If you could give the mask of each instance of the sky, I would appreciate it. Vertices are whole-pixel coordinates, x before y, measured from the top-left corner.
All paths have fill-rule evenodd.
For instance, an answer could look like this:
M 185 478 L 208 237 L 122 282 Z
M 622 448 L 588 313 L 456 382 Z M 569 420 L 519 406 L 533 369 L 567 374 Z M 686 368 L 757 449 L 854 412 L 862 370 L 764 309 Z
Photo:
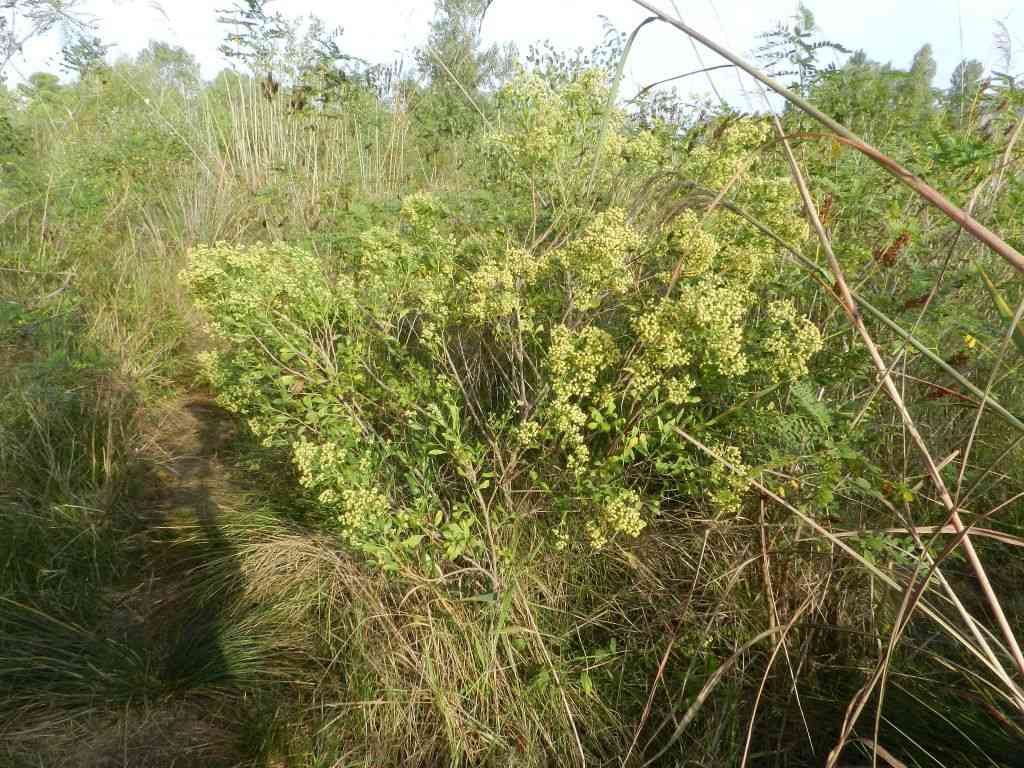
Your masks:
M 963 58 L 977 58 L 989 67 L 998 66 L 999 54 L 994 42 L 997 21 L 1002 21 L 1011 33 L 1014 49 L 1021 52 L 1014 70 L 1024 70 L 1024 2 L 1010 0 L 807 0 L 824 38 L 836 41 L 851 49 L 865 49 L 871 58 L 905 68 L 920 45 L 931 42 L 938 65 L 937 86 L 945 85 L 954 67 Z M 215 9 L 231 5 L 234 0 L 84 0 L 84 8 L 97 19 L 100 38 L 114 44 L 113 55 L 134 55 L 153 38 L 180 45 L 197 55 L 205 77 L 213 77 L 225 64 L 216 51 L 225 31 L 215 23 Z M 531 42 L 549 39 L 559 48 L 591 47 L 603 39 L 603 16 L 619 29 L 629 31 L 647 15 L 631 0 L 494 0 L 484 22 L 483 35 L 488 42 L 514 42 L 524 53 Z M 340 44 L 347 51 L 373 62 L 395 60 L 425 40 L 434 0 L 275 0 L 269 7 L 292 17 L 312 13 L 345 30 Z M 674 6 L 689 25 L 746 57 L 759 44 L 756 36 L 795 11 L 796 0 L 652 0 L 656 6 L 671 12 Z M 660 23 L 645 27 L 628 62 L 623 91 L 722 61 L 705 49 L 698 53 L 683 34 Z M 59 41 L 54 37 L 27 50 L 27 61 L 17 63 L 11 74 L 17 80 L 38 69 L 55 69 Z M 736 73 L 723 69 L 712 75 L 717 88 L 731 100 L 741 97 Z M 684 93 L 709 93 L 707 77 L 691 78 L 679 86 Z

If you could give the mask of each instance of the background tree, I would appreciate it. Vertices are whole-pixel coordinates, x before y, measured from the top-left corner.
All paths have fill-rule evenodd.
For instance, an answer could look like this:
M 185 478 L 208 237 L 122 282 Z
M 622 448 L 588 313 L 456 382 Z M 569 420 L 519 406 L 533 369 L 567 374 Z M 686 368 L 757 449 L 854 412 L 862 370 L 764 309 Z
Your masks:
M 71 38 L 87 34 L 91 25 L 82 14 L 81 0 L 0 0 L 0 77 L 11 61 L 22 54 L 24 47 L 30 40 L 41 37 L 58 28 L 62 28 Z
M 154 75 L 166 88 L 188 94 L 197 90 L 201 84 L 200 66 L 194 56 L 184 48 L 159 41 L 151 41 L 148 46 L 137 55 L 136 62 L 140 67 L 150 70 Z
M 951 116 L 961 124 L 965 121 L 981 91 L 984 68 L 983 64 L 975 59 L 964 60 L 959 63 L 952 73 L 949 86 L 946 92 L 946 107 Z
M 230 28 L 218 50 L 229 61 L 242 63 L 250 72 L 259 73 L 265 72 L 273 68 L 278 42 L 287 35 L 287 23 L 282 13 L 270 13 L 266 7 L 273 0 L 244 0 L 244 2 L 235 2 L 232 7 L 217 10 L 217 22 Z
M 930 116 L 936 100 L 936 92 L 933 88 L 933 82 L 937 71 L 937 67 L 931 44 L 924 44 L 915 54 L 906 76 L 903 88 L 903 107 L 911 118 L 917 120 L 927 120 Z
M 77 74 L 79 78 L 107 67 L 106 57 L 112 46 L 104 43 L 98 36 L 80 35 L 62 47 L 60 66 L 64 71 Z
M 267 7 L 272 0 L 246 0 L 228 9 L 219 10 L 218 21 L 230 28 L 219 50 L 227 59 L 240 64 L 252 75 L 263 78 L 267 85 L 266 94 L 273 96 L 279 83 L 291 88 L 289 102 L 293 111 L 300 111 L 309 106 L 323 107 L 330 102 L 343 101 L 353 87 L 360 89 L 366 85 L 367 62 L 344 51 L 339 42 L 343 32 L 341 27 L 329 28 L 322 19 L 313 14 L 303 18 L 287 18 L 279 12 L 270 13 Z
M 481 34 L 482 25 L 492 0 L 437 0 L 435 16 L 431 24 L 427 44 L 416 52 L 416 63 L 426 82 L 426 88 L 417 100 L 415 110 L 423 135 L 430 138 L 436 151 L 444 143 L 471 130 L 477 123 L 477 109 L 481 108 L 484 96 L 509 73 L 515 49 L 497 46 L 483 47 Z
M 61 85 L 59 77 L 53 73 L 43 72 L 36 72 L 29 76 L 25 82 L 17 86 L 17 91 L 25 98 L 31 101 L 53 101 L 65 87 Z

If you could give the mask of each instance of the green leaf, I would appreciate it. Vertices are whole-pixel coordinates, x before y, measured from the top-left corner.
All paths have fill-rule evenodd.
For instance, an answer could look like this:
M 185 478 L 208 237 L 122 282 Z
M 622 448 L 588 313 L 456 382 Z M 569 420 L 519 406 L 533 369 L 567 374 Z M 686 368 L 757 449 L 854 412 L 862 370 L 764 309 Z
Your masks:
M 535 677 L 531 681 L 530 686 L 539 689 L 544 689 L 550 684 L 550 672 L 546 667 L 539 670 Z
M 1009 323 L 1013 321 L 1015 313 L 1004 296 L 988 275 L 979 262 L 976 266 L 978 272 L 992 297 L 997 309 L 1003 320 Z M 1012 337 L 1019 354 L 1024 355 L 1024 330 L 1018 325 L 1013 328 Z
M 580 675 L 580 682 L 583 693 L 587 696 L 592 696 L 594 691 L 592 679 L 588 671 L 584 670 Z
M 816 397 L 810 382 L 805 380 L 794 383 L 791 388 L 794 399 L 801 410 L 813 418 L 822 430 L 828 430 L 832 425 L 832 416 L 827 406 Z

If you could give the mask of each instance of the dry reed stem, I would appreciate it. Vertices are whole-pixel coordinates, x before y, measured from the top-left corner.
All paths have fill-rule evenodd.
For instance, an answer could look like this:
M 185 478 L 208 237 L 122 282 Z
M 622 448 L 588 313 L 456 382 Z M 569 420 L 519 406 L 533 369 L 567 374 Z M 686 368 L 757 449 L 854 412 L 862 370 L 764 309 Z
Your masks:
M 904 588 L 888 573 L 869 561 L 858 551 L 844 541 L 842 536 L 827 529 L 811 515 L 801 510 L 752 477 L 747 479 L 748 484 L 766 498 L 770 499 L 788 511 L 823 538 L 832 543 L 882 583 L 894 591 L 905 592 Z M 1009 678 L 1001 666 L 994 664 L 987 654 L 981 653 L 949 620 L 923 600 L 923 593 L 917 597 L 921 611 L 968 651 L 983 665 L 1007 683 L 1015 703 L 1019 706 L 1024 702 L 1024 696 Z M 674 432 L 699 450 L 731 471 L 741 473 L 740 469 L 696 438 L 676 426 Z M 963 606 L 951 595 L 953 601 L 962 613 Z
M 698 713 L 726 673 L 737 663 L 744 653 L 772 635 L 782 633 L 783 637 L 797 622 L 810 606 L 813 596 L 809 596 L 797 610 L 785 626 L 770 628 L 763 631 L 745 643 L 717 668 L 698 693 L 693 702 L 677 725 L 667 744 L 657 753 L 642 764 L 642 768 L 654 763 L 667 752 L 680 737 Z
M 866 533 L 879 534 L 901 534 L 920 535 L 924 534 L 933 535 L 937 534 L 952 535 L 958 535 L 958 531 L 951 525 L 938 526 L 937 525 L 923 526 L 894 527 L 879 529 L 855 530 L 836 533 L 839 537 L 852 538 L 862 536 Z M 978 528 L 972 524 L 970 528 L 972 536 L 991 539 L 1015 547 L 1024 547 L 1024 538 L 1018 537 L 988 528 Z M 1006 506 L 1005 502 L 1000 506 Z
M 821 222 L 801 171 L 778 118 L 773 115 L 773 124 L 780 138 L 795 182 L 799 190 L 808 217 L 822 245 L 835 278 L 842 302 L 850 319 L 868 350 L 888 394 L 901 416 L 905 427 L 924 459 L 929 474 L 949 515 L 950 522 L 961 536 L 965 553 L 999 626 L 1011 654 L 1020 672 L 1024 674 L 1024 655 L 993 587 L 961 520 L 957 506 L 951 497 L 927 446 L 907 408 L 876 345 L 866 327 L 845 279 L 844 274 Z M 825 765 L 830 768 L 835 764 L 859 714 L 867 702 L 867 698 L 876 683 L 884 681 L 890 659 L 897 640 L 897 632 L 894 632 L 876 674 L 853 702 L 837 745 Z M 970 613 L 962 610 L 962 616 L 981 647 L 987 652 L 992 662 L 1002 668 Z M 900 622 L 907 622 L 914 606 L 911 598 L 913 581 L 904 592 L 904 601 L 900 611 Z M 1012 683 L 1004 670 L 1007 683 Z
M 821 223 L 799 166 L 788 142 L 784 137 L 780 121 L 774 116 L 774 125 L 782 139 L 782 144 L 795 181 L 799 189 L 808 216 L 819 238 L 837 283 L 843 303 L 851 320 L 866 346 L 879 373 L 882 377 L 886 390 L 899 412 L 909 433 L 924 458 L 927 470 L 950 516 L 950 521 L 959 534 L 964 528 L 957 508 L 923 438 L 920 433 L 889 373 L 888 368 L 864 323 L 855 300 L 850 291 L 840 264 L 832 249 L 828 236 Z M 964 543 L 965 553 L 995 615 L 1020 672 L 1024 675 L 1024 655 L 970 539 L 965 536 Z
M 1017 328 L 1024 316 L 1024 299 L 1022 299 L 1010 323 L 997 357 L 992 367 L 985 390 L 985 396 L 977 409 L 976 414 L 961 463 L 956 485 L 957 505 L 959 502 L 969 458 L 986 404 L 989 402 L 989 396 L 997 378 L 997 374 L 1005 358 Z
M 746 768 L 748 762 L 757 714 L 771 670 L 780 651 L 786 652 L 786 638 L 790 629 L 794 626 L 796 621 L 813 599 L 813 595 L 808 597 L 804 604 L 791 621 L 783 628 L 768 660 L 753 704 L 744 745 L 744 749 L 739 768 Z M 768 630 L 774 632 L 779 631 L 778 625 L 774 625 Z
M 765 522 L 765 507 L 764 498 L 759 501 L 759 532 L 762 550 L 762 575 L 765 584 L 766 598 L 769 608 L 769 620 L 771 628 L 779 625 L 779 612 L 769 559 L 770 550 L 767 529 Z M 799 691 L 797 681 L 798 673 L 794 670 L 788 647 L 782 637 L 782 648 L 785 658 L 790 678 L 791 688 L 796 698 L 797 706 L 812 754 L 814 750 L 813 740 Z M 753 722 L 752 717 L 750 725 L 752 736 Z M 826 589 L 821 589 L 822 594 Z M 750 736 L 748 734 L 748 745 Z

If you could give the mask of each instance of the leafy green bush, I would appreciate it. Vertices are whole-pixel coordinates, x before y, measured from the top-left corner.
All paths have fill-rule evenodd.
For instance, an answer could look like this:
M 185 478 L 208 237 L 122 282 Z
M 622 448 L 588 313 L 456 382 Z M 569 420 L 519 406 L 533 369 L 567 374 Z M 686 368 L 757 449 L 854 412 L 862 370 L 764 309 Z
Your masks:
M 616 175 L 649 176 L 656 147 L 649 134 L 629 135 L 620 114 L 598 125 L 607 91 L 594 72 L 556 92 L 532 76 L 521 77 L 498 96 L 515 107 L 483 141 L 483 153 L 508 200 L 519 205 L 502 224 L 477 227 L 464 210 L 458 220 L 443 200 L 423 193 L 406 198 L 398 226 L 369 228 L 331 276 L 314 256 L 283 244 L 241 247 L 224 244 L 196 248 L 184 276 L 222 348 L 203 357 L 204 368 L 225 407 L 242 414 L 266 446 L 288 450 L 303 485 L 349 542 L 390 568 L 407 561 L 435 568 L 444 560 L 501 556 L 488 550 L 495 526 L 536 523 L 551 531 L 550 545 L 576 547 L 581 540 L 598 549 L 617 537 L 637 537 L 658 515 L 661 504 L 700 504 L 709 497 L 722 515 L 739 513 L 748 471 L 760 457 L 713 428 L 706 436 L 730 462 L 710 464 L 689 449 L 676 428 L 701 429 L 707 418 L 763 388 L 800 378 L 821 343 L 819 332 L 790 302 L 772 294 L 774 243 L 726 215 L 687 208 L 663 226 L 644 226 L 620 207 L 586 210 L 586 183 L 607 189 Z M 679 172 L 716 187 L 732 181 L 771 224 L 793 240 L 807 236 L 788 185 L 759 171 L 755 151 L 766 136 L 766 125 L 742 120 L 726 128 L 716 146 L 703 146 L 680 160 Z M 528 181 L 552 190 L 544 209 L 552 221 L 566 210 L 579 225 L 553 241 L 524 247 L 517 226 L 530 211 Z M 596 174 L 579 153 L 604 130 L 607 160 Z M 594 119 L 593 130 L 571 130 L 583 111 Z

